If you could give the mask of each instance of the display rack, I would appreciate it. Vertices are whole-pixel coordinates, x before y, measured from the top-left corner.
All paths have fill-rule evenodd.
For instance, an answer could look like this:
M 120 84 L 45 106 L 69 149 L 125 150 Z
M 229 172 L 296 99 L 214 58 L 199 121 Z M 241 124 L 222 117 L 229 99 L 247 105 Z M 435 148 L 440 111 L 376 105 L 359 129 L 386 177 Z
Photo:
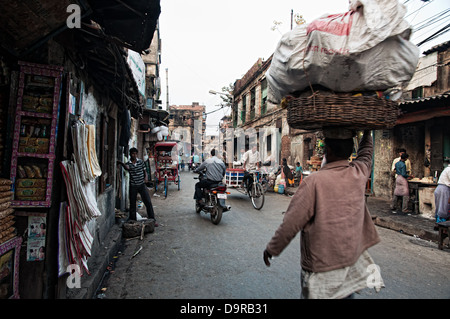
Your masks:
M 0 282 L 2 285 L 2 290 L 0 295 L 1 299 L 5 298 L 12 299 L 19 299 L 19 268 L 20 252 L 22 241 L 22 237 L 15 237 L 0 245 L 0 264 L 2 272 L 0 272 Z
M 63 68 L 58 66 L 44 65 L 19 61 L 20 69 L 19 79 L 11 161 L 11 173 L 12 189 L 14 193 L 13 197 L 12 206 L 19 207 L 49 207 L 51 203 L 51 196 L 55 155 L 55 148 L 59 110 L 61 86 Z
M 241 184 L 243 180 L 245 170 L 244 169 L 236 168 L 226 168 L 225 181 L 228 187 L 239 187 Z

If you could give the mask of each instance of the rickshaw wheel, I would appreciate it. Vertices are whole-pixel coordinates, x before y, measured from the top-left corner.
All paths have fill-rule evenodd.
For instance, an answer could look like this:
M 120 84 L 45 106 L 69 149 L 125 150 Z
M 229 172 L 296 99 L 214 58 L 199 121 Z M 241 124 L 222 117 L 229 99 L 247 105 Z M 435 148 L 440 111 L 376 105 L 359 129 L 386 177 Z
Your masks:
M 164 180 L 164 196 L 167 197 L 168 189 L 168 182 L 167 175 Z

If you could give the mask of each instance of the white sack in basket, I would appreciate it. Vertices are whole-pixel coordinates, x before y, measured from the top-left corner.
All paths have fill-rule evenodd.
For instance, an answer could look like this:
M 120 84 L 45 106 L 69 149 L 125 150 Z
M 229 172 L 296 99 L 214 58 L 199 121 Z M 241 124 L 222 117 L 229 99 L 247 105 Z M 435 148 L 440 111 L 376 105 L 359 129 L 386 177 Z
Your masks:
M 411 30 L 409 24 L 403 20 L 406 10 L 404 6 L 395 0 L 352 0 L 350 4 L 350 11 L 343 14 L 327 15 L 313 21 L 306 25 L 299 25 L 291 31 L 283 35 L 274 53 L 270 67 L 266 74 L 269 85 L 268 99 L 272 102 L 279 103 L 283 97 L 294 92 L 306 89 L 311 85 L 318 84 L 336 92 L 348 92 L 360 90 L 385 90 L 409 81 L 414 74 L 419 57 L 419 50 L 409 39 Z

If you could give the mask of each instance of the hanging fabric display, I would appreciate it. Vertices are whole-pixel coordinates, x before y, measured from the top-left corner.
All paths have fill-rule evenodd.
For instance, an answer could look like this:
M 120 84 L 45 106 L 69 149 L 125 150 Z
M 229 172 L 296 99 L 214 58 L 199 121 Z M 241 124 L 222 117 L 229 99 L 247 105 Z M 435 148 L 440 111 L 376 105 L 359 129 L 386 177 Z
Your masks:
M 64 215 L 66 226 L 66 236 L 65 240 L 68 253 L 68 258 L 71 264 L 77 264 L 85 269 L 89 273 L 87 265 L 87 259 L 91 254 L 91 250 L 93 238 L 87 226 L 87 222 L 101 215 L 94 197 L 90 183 L 83 183 L 80 177 L 80 173 L 76 164 L 70 161 L 64 161 L 60 163 L 66 185 L 69 205 L 65 207 Z
M 93 125 L 86 125 L 88 129 L 88 153 L 90 166 L 94 177 L 98 177 L 102 174 L 100 166 L 97 158 L 95 146 L 95 126 Z
M 68 263 L 80 265 L 80 269 L 85 269 L 89 274 L 87 259 L 91 254 L 93 239 L 92 235 L 86 223 L 102 215 L 97 205 L 95 194 L 95 178 L 101 175 L 101 170 L 97 158 L 95 150 L 95 125 L 85 125 L 82 121 L 77 121 L 72 127 L 73 157 L 73 161 L 67 160 L 61 162 L 60 165 L 67 190 L 68 204 L 63 206 L 60 213 L 65 225 L 65 235 L 64 240 L 60 236 L 60 244 L 66 248 Z
M 88 164 L 87 142 L 87 138 L 88 130 L 82 122 L 78 121 L 72 126 L 72 140 L 74 152 L 73 154 L 73 158 L 78 167 L 78 169 L 82 175 L 80 176 L 85 183 L 89 182 L 93 180 L 93 176 Z

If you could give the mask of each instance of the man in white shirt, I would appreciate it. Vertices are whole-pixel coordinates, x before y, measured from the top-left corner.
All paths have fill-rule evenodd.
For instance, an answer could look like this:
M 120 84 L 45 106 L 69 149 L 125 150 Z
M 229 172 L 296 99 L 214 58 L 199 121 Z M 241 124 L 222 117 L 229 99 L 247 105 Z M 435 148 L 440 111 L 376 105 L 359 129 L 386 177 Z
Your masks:
M 393 160 L 391 167 L 391 172 L 395 173 L 395 164 L 401 159 L 401 155 L 404 153 L 406 153 L 406 150 L 404 149 L 399 149 L 399 156 Z M 410 177 L 411 175 L 411 163 L 409 159 L 406 159 L 405 163 L 406 167 L 406 172 Z M 397 176 L 397 174 L 395 174 L 395 179 Z
M 261 163 L 260 154 L 258 150 L 257 152 L 257 145 L 253 145 L 252 149 L 247 151 L 244 155 L 242 160 L 243 164 L 244 171 L 244 175 L 241 187 L 247 186 L 245 187 L 247 188 L 252 184 L 247 181 L 252 178 L 251 177 L 249 173 L 250 170 L 255 170 L 260 168 L 260 161 Z

